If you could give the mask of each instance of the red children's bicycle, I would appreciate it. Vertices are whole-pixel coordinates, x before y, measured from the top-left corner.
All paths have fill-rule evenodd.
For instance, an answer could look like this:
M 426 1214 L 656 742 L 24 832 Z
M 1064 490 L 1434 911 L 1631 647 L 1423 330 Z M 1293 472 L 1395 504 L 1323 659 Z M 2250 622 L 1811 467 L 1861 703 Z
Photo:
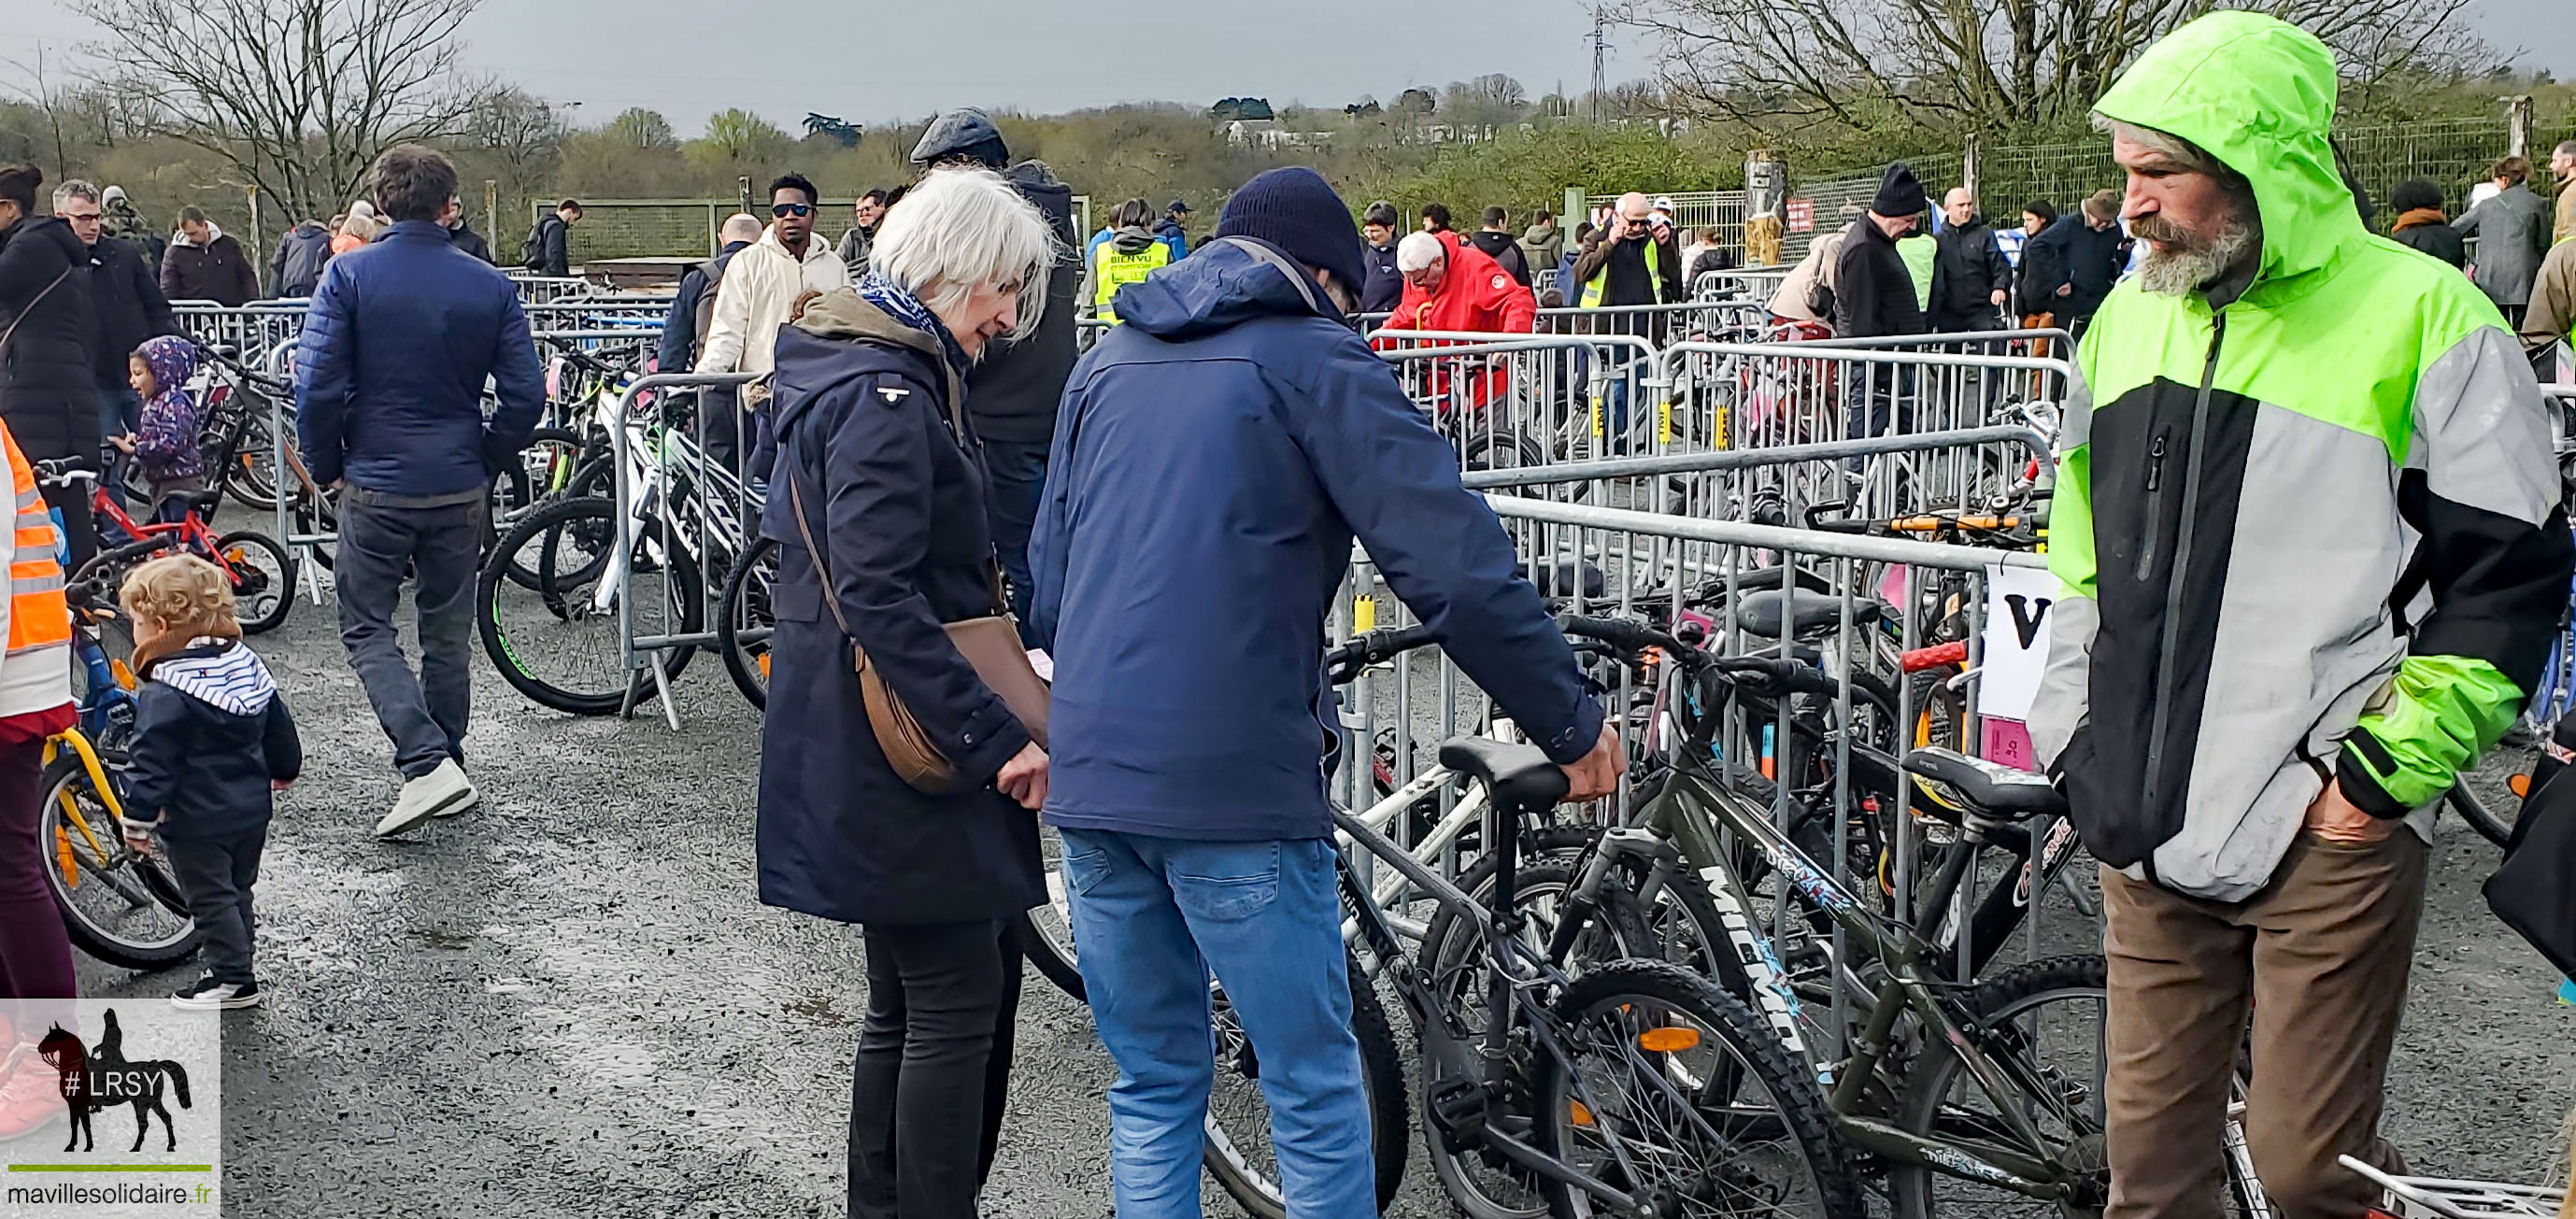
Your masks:
M 224 493 L 219 486 L 188 495 L 184 517 L 174 522 L 140 523 L 102 489 L 92 490 L 92 514 L 100 536 L 100 551 L 71 575 L 74 582 L 97 578 L 106 589 L 117 589 L 129 568 L 166 553 L 186 552 L 208 560 L 224 572 L 236 597 L 238 622 L 246 634 L 264 633 L 281 625 L 293 607 L 295 570 L 289 554 L 278 542 L 261 533 L 246 530 L 217 535 L 205 523 Z

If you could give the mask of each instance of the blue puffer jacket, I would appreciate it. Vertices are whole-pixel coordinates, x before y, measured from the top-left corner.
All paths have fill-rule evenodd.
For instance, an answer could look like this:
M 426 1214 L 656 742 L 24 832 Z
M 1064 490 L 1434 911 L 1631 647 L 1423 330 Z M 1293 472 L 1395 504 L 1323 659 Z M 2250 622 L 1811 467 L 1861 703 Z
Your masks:
M 1513 545 L 1483 501 L 1461 487 L 1457 455 L 1402 392 L 1394 375 L 1314 290 L 1240 239 L 1224 239 L 1122 290 L 1114 304 L 1123 321 L 1078 363 L 1062 404 L 1035 538 L 1033 627 L 1055 652 L 1047 819 L 1057 825 L 1219 841 L 1320 837 L 1330 832 L 1322 762 L 1332 722 L 1321 664 L 1325 617 L 1358 535 L 1398 596 L 1432 627 L 1464 671 L 1561 764 L 1581 758 L 1597 740 L 1603 711 L 1582 693 L 1573 656 L 1520 571 Z
M 331 259 L 312 298 L 296 355 L 295 378 L 302 455 L 317 483 L 341 478 L 380 495 L 442 499 L 481 493 L 492 473 L 525 445 L 544 408 L 543 378 L 516 290 L 498 270 L 455 247 L 435 221 L 404 221 L 374 243 Z M 497 389 L 498 409 L 487 422 L 480 402 L 487 377 Z

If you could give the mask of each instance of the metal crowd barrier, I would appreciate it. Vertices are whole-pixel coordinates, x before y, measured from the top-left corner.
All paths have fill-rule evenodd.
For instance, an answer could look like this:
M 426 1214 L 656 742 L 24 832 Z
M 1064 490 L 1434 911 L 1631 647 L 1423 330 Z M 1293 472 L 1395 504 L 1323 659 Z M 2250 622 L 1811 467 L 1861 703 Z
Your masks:
M 1895 688 L 1895 723 L 1872 727 L 1895 731 L 1900 747 L 1918 736 L 1908 726 L 1940 724 L 1932 739 L 1969 753 L 2023 763 L 2020 740 L 2001 719 L 1990 733 L 1979 708 L 1987 638 L 1985 608 L 1992 579 L 2045 579 L 2042 555 L 1711 520 L 1495 493 L 1487 499 L 1514 537 L 1531 581 L 1570 613 L 1652 615 L 1673 622 L 1704 610 L 1713 652 L 1742 656 L 1778 642 L 1745 633 L 1727 607 L 1793 569 L 1829 588 L 1839 612 L 1830 629 L 1804 638 L 1822 667 L 1848 684 L 1857 667 L 1883 675 Z M 1431 756 L 1438 742 L 1460 734 L 1505 734 L 1501 713 L 1446 655 L 1427 649 L 1363 675 L 1345 691 L 1342 716 L 1352 754 L 1335 774 L 1335 795 L 1356 810 L 1379 809 L 1386 833 L 1454 878 L 1461 863 L 1452 844 L 1459 825 L 1455 788 L 1442 782 Z M 1857 893 L 1887 884 L 1898 910 L 1912 907 L 1915 825 L 1899 816 L 1885 876 L 1853 874 L 1848 824 L 1835 826 L 1832 857 L 1817 860 Z M 1411 621 L 1361 552 L 1355 558 L 1335 614 L 1336 639 Z M 1752 721 L 1732 711 L 1717 748 L 1731 775 L 1777 777 L 1774 742 L 1788 740 L 1786 719 Z M 1896 654 L 1925 643 L 1924 632 L 1945 620 L 1968 640 L 1964 672 L 1910 680 L 1897 676 Z M 1808 459 L 1821 454 L 1781 452 L 1634 457 L 1596 465 L 1657 469 L 1650 463 L 1715 462 L 1743 474 L 1770 460 Z M 1663 729 L 1645 717 L 1625 714 L 1635 690 L 1612 690 L 1609 705 L 1633 751 Z M 2034 957 L 2051 937 L 2091 935 L 2091 924 L 2041 918 L 2037 902 L 2023 932 Z M 1414 896 L 1393 876 L 1383 884 L 1364 867 L 1364 877 L 1401 930 L 1420 931 L 1406 916 Z M 1934 439 L 1922 435 L 1839 442 L 1825 450 L 1885 451 Z M 1843 725 L 1860 725 L 1873 713 L 1853 708 L 1848 691 L 1830 713 Z M 1480 483 L 1526 482 L 1543 471 L 1499 471 L 1469 476 Z M 1779 825 L 1789 823 L 1791 783 L 1771 784 Z M 1849 736 L 1842 736 L 1831 769 L 1839 784 L 1850 774 Z M 1635 813 L 1622 799 L 1598 814 L 1614 823 Z M 2007 439 L 2029 446 L 2045 444 L 2025 431 Z M 1988 436 L 1961 436 L 1949 443 L 1983 443 Z M 2034 827 L 2043 842 L 2054 827 Z M 1848 808 L 1847 785 L 1836 796 Z
M 719 647 L 715 623 L 727 579 L 757 539 L 764 487 L 709 455 L 706 412 L 692 410 L 689 424 L 674 427 L 662 413 L 677 407 L 666 400 L 671 391 L 740 386 L 759 379 L 755 373 L 655 374 L 631 381 L 623 394 L 609 401 L 611 441 L 617 547 L 598 595 L 615 600 L 617 651 L 627 672 L 649 672 L 652 690 L 672 731 L 681 730 L 665 653 Z M 639 623 L 634 561 L 639 554 L 652 555 L 665 574 L 650 610 L 659 617 L 651 624 Z M 753 438 L 749 418 L 742 418 L 737 461 L 748 461 Z M 621 716 L 632 718 L 644 690 L 642 683 L 630 682 Z M 694 568 L 699 588 L 677 589 L 669 571 Z M 698 600 L 693 630 L 691 609 L 678 598 L 693 591 Z M 651 512 L 650 528 L 638 518 Z

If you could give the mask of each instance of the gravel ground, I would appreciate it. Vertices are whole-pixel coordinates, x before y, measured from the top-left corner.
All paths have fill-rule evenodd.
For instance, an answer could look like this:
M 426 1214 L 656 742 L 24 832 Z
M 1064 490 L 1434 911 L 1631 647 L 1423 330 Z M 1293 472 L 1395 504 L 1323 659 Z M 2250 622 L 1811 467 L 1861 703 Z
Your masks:
M 657 721 L 578 720 L 533 708 L 483 668 L 472 751 L 483 807 L 393 844 L 368 833 L 396 792 L 385 745 L 331 632 L 328 611 L 305 603 L 281 632 L 257 641 L 292 698 L 310 751 L 306 781 L 281 801 L 261 887 L 264 1008 L 228 1017 L 225 1187 L 235 1215 L 831 1216 L 841 1212 L 848 1064 L 863 1006 L 860 944 L 852 930 L 765 908 L 754 900 L 751 832 L 758 721 L 707 656 L 678 683 L 686 730 L 675 735 Z M 2576 1015 L 2554 1003 L 2547 967 L 2487 914 L 2477 892 L 2494 852 L 2454 824 L 2439 849 L 2409 1018 L 2391 1080 L 2390 1132 L 2425 1171 L 2528 1179 L 2550 1170 L 2561 1117 L 2576 1098 L 2576 1057 L 2563 1052 Z M 1114 1076 L 1084 1013 L 1031 972 L 1019 1029 L 1019 1071 L 985 1213 L 1040 1218 L 1109 1215 L 1104 1091 Z M 84 988 L 103 997 L 166 994 L 191 974 L 132 975 L 84 963 Z M 1396 1216 L 1449 1214 L 1418 1151 Z M 1236 1213 L 1211 1191 L 1210 1214 Z

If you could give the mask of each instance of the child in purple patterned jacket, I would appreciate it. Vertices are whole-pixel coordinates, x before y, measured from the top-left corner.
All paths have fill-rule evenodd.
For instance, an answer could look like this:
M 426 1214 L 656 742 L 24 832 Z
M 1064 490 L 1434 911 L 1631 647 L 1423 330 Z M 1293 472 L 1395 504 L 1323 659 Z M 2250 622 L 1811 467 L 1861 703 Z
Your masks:
M 144 403 L 137 432 L 115 443 L 135 457 L 148 483 L 155 522 L 174 522 L 185 518 L 187 497 L 206 488 L 202 437 L 205 416 L 196 396 L 185 387 L 199 365 L 196 349 L 188 339 L 164 335 L 147 340 L 129 358 L 129 381 Z

